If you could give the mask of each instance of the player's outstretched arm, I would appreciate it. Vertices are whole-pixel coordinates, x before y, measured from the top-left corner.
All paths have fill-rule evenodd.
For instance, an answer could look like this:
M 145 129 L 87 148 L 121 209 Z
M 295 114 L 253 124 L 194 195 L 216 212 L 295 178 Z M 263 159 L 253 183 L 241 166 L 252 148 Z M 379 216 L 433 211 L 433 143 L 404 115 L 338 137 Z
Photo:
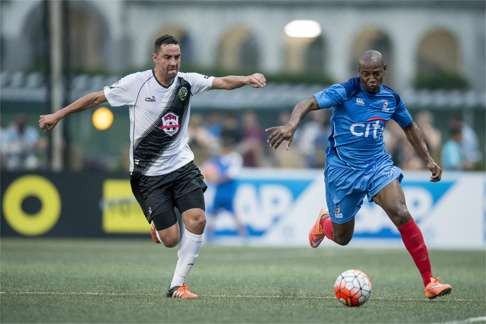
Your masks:
M 432 174 L 430 180 L 434 182 L 440 181 L 442 173 L 442 169 L 434 160 L 430 154 L 425 141 L 423 133 L 416 123 L 412 121 L 412 124 L 408 127 L 404 128 L 404 130 L 408 140 L 414 148 L 414 149 L 426 164 L 427 168 L 431 171 Z
M 314 96 L 310 98 L 303 100 L 296 104 L 291 114 L 289 121 L 284 125 L 271 127 L 264 130 L 269 134 L 267 141 L 273 149 L 277 149 L 283 141 L 287 141 L 287 149 L 292 143 L 294 134 L 300 122 L 305 116 L 309 111 L 315 110 L 319 109 L 318 104 Z
M 61 119 L 72 113 L 78 112 L 86 109 L 91 108 L 102 103 L 106 101 L 104 91 L 96 91 L 88 94 L 78 99 L 72 103 L 65 107 L 59 110 L 54 113 L 45 115 L 40 115 L 39 123 L 39 127 L 47 131 L 53 129 Z
M 260 73 L 255 73 L 250 75 L 244 76 L 233 76 L 215 77 L 212 84 L 212 89 L 221 89 L 230 90 L 238 88 L 243 86 L 248 85 L 255 88 L 262 88 L 266 86 L 266 79 L 264 75 Z

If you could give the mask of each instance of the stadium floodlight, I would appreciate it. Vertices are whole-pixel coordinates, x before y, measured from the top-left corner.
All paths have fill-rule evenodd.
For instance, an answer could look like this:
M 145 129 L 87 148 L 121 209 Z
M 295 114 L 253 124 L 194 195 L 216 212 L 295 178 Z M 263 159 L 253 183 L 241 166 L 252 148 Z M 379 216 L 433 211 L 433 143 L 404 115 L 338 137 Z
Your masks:
M 103 131 L 108 129 L 112 126 L 114 118 L 113 112 L 108 108 L 106 107 L 99 107 L 93 112 L 92 117 L 92 123 L 95 128 L 100 131 Z
M 321 33 L 321 27 L 319 23 L 313 20 L 293 20 L 287 24 L 284 28 L 286 35 L 293 38 L 313 38 L 318 37 Z

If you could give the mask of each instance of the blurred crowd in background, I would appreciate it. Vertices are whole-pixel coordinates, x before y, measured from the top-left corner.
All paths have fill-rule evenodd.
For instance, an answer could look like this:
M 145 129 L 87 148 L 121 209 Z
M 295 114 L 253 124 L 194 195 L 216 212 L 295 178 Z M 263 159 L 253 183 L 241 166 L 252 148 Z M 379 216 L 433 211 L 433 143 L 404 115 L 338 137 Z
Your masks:
M 476 0 L 421 1 L 367 0 L 311 1 L 302 0 L 250 1 L 213 0 L 209 7 L 206 1 L 146 1 L 116 0 L 62 1 L 32 0 L 28 1 L 0 1 L 2 15 L 0 33 L 0 164 L 2 170 L 46 170 L 127 172 L 129 163 L 129 122 L 126 108 L 112 109 L 114 123 L 102 131 L 92 126 L 92 111 L 73 115 L 62 122 L 55 135 L 40 132 L 37 126 L 39 115 L 48 113 L 91 91 L 97 91 L 124 75 L 152 67 L 152 40 L 163 34 L 172 34 L 180 40 L 183 56 L 182 71 L 195 71 L 209 75 L 247 74 L 253 72 L 264 72 L 268 80 L 268 87 L 257 91 L 240 89 L 230 94 L 211 91 L 195 98 L 192 104 L 191 145 L 199 165 L 218 154 L 225 136 L 230 136 L 233 149 L 242 155 L 243 167 L 322 168 L 329 134 L 329 117 L 326 111 L 312 112 L 298 130 L 294 141 L 287 151 L 284 146 L 273 152 L 266 143 L 265 128 L 285 123 L 293 105 L 326 85 L 345 80 L 356 73 L 358 56 L 365 50 L 374 48 L 382 52 L 388 65 L 385 82 L 399 92 L 424 133 L 432 155 L 447 170 L 485 170 L 486 106 L 485 3 Z M 406 170 L 420 170 L 425 168 L 397 125 L 390 121 L 384 135 L 387 148 L 398 166 Z
M 190 121 L 190 145 L 195 154 L 196 164 L 201 165 L 213 156 L 217 155 L 221 148 L 221 143 L 227 140 L 231 141 L 234 150 L 242 155 L 243 167 L 314 168 L 322 168 L 325 162 L 325 153 L 330 132 L 328 111 L 318 111 L 310 113 L 295 134 L 294 141 L 288 148 L 284 145 L 274 152 L 266 143 L 265 127 L 285 124 L 290 116 L 290 111 L 275 114 L 274 120 L 263 123 L 258 113 L 254 111 L 236 112 L 224 112 L 218 111 L 205 113 L 194 112 Z M 473 128 L 459 117 L 453 115 L 448 119 L 447 126 L 440 129 L 434 124 L 433 114 L 427 111 L 418 111 L 413 118 L 423 131 L 431 154 L 447 170 L 478 170 L 483 168 L 484 153 L 481 149 L 478 137 Z M 29 123 L 26 115 L 18 114 L 9 124 L 0 129 L 0 158 L 1 168 L 12 171 L 17 170 L 31 170 L 48 169 L 49 147 L 46 134 L 41 134 L 36 124 Z M 118 171 L 127 172 L 129 163 L 128 144 L 120 150 L 119 154 L 110 154 L 107 146 L 105 154 L 77 154 L 74 146 L 70 151 L 71 169 L 78 170 Z M 390 121 L 387 125 L 384 135 L 387 151 L 391 154 L 396 164 L 405 170 L 422 170 L 426 167 L 406 139 L 405 134 L 395 122 Z

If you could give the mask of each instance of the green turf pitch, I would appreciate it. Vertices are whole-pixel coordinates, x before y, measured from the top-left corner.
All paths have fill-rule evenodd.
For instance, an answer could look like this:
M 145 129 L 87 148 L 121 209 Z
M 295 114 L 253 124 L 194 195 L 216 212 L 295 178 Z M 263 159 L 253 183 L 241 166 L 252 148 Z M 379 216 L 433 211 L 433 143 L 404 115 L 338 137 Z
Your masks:
M 423 323 L 456 321 L 486 316 L 485 254 L 481 251 L 432 251 L 431 256 L 435 272 L 454 286 L 452 294 L 433 301 L 426 300 L 422 294 L 421 280 L 407 253 L 403 250 L 381 250 L 322 247 L 318 249 L 300 248 L 204 247 L 190 278 L 191 288 L 202 296 L 196 301 L 173 300 L 163 297 L 175 264 L 175 250 L 139 240 L 57 240 L 1 239 L 0 322 L 85 323 L 218 323 L 380 323 L 398 322 Z M 349 268 L 359 268 L 370 275 L 373 285 L 373 293 L 367 304 L 358 308 L 346 308 L 333 298 L 332 287 L 335 279 L 340 272 Z

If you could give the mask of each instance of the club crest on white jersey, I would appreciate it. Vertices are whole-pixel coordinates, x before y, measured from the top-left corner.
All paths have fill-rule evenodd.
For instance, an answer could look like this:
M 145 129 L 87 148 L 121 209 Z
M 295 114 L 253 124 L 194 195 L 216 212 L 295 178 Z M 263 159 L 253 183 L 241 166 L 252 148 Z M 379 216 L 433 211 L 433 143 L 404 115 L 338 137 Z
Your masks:
M 180 128 L 179 121 L 179 116 L 171 112 L 167 113 L 161 117 L 162 123 L 159 127 L 161 129 L 167 134 L 170 136 L 174 136 L 178 132 Z
M 185 100 L 188 94 L 188 89 L 185 87 L 181 87 L 178 92 L 178 94 L 177 94 L 180 100 L 183 101 Z

